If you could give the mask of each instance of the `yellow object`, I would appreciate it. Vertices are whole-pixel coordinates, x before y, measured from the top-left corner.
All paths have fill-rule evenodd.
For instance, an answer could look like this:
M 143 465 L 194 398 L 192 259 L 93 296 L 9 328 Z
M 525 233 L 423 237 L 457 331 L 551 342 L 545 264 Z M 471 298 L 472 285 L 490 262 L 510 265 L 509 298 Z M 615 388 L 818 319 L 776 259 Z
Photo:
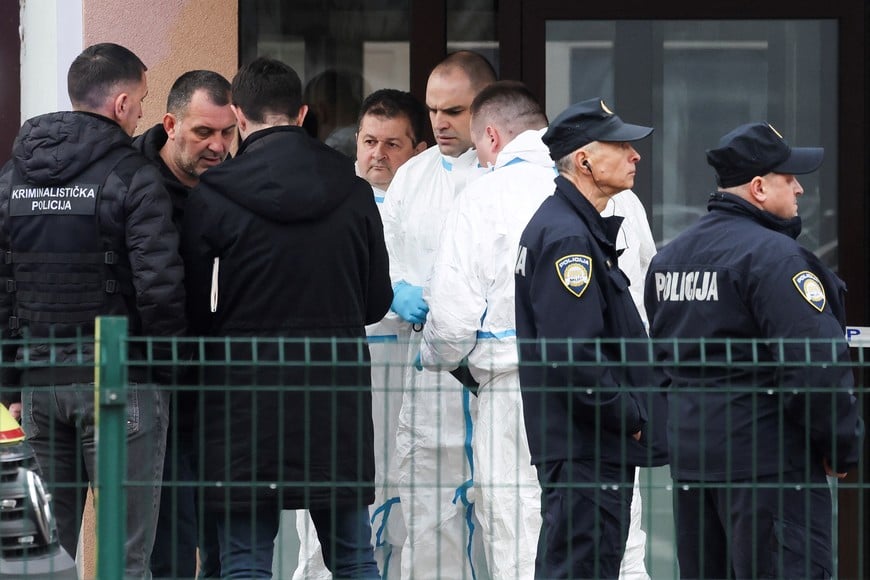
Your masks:
M 17 443 L 23 441 L 25 437 L 24 431 L 9 411 L 4 405 L 0 404 L 0 444 Z

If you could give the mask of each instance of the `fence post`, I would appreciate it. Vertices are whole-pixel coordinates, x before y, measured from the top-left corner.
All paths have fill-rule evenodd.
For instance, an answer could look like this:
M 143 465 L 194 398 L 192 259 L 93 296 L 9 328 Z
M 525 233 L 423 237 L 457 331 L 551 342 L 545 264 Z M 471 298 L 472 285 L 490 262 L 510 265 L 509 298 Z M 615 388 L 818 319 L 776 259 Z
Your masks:
M 97 476 L 93 491 L 96 514 L 96 577 L 101 578 L 123 578 L 125 568 L 126 506 L 124 484 L 126 469 L 126 410 L 127 388 L 127 320 L 123 317 L 97 317 L 95 329 L 95 419 L 97 454 Z

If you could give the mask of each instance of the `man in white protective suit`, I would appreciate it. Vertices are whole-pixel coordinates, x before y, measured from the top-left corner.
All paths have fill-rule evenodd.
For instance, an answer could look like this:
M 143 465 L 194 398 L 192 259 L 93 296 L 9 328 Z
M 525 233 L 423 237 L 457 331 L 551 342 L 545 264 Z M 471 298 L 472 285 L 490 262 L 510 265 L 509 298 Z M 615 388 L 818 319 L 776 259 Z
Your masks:
M 395 299 L 387 316 L 397 319 L 409 341 L 405 359 L 404 390 L 396 437 L 396 456 L 399 493 L 407 534 L 402 554 L 402 578 L 482 578 L 485 562 L 476 528 L 473 499 L 469 494 L 473 473 L 471 442 L 473 417 L 476 412 L 476 401 L 449 372 L 418 371 L 412 364 L 419 350 L 421 332 L 429 310 L 422 293 L 430 278 L 438 242 L 445 219 L 461 189 L 480 171 L 469 133 L 469 106 L 478 92 L 495 80 L 495 73 L 487 61 L 475 52 L 461 51 L 448 55 L 429 75 L 426 92 L 426 103 L 438 147 L 426 150 L 401 167 L 389 187 L 382 211 Z
M 473 182 L 460 196 L 445 225 L 429 289 L 424 295 L 431 307 L 421 350 L 423 367 L 453 369 L 465 359 L 478 386 L 479 406 L 473 442 L 475 462 L 476 513 L 482 529 L 487 560 L 493 578 L 532 578 L 540 523 L 540 489 L 530 457 L 523 418 L 519 383 L 514 308 L 514 268 L 520 234 L 540 203 L 553 192 L 556 171 L 548 149 L 540 139 L 548 123 L 537 100 L 522 83 L 502 81 L 485 88 L 472 103 L 472 135 L 481 165 L 488 165 L 494 170 Z M 655 248 L 642 204 L 630 189 L 617 195 L 615 205 L 606 209 L 604 215 L 625 215 L 619 238 L 627 274 L 640 289 L 641 300 L 644 273 Z M 648 578 L 644 563 L 646 534 L 641 530 L 641 501 L 636 481 L 630 532 L 619 576 L 635 580 Z
M 402 401 L 402 382 L 410 328 L 395 317 L 388 317 L 380 322 L 366 327 L 371 359 L 372 391 L 372 410 L 374 429 L 375 471 L 375 502 L 370 509 L 372 516 L 372 540 L 377 564 L 383 578 L 399 578 L 401 570 L 401 551 L 406 534 L 396 485 L 395 442 L 397 421 Z M 394 89 L 380 89 L 368 96 L 361 105 L 358 121 L 356 153 L 356 173 L 371 184 L 378 209 L 382 211 L 387 189 L 400 166 L 428 147 L 425 138 L 427 116 L 425 106 L 410 93 Z M 294 580 L 326 580 L 333 577 L 323 562 L 321 548 L 311 519 L 306 510 L 297 510 L 297 531 L 300 542 L 298 566 L 293 576 Z
M 629 189 L 621 192 L 610 198 L 602 214 L 604 217 L 616 215 L 624 218 L 617 237 L 616 244 L 617 251 L 621 251 L 619 258 L 619 267 L 630 280 L 629 292 L 648 333 L 649 324 L 643 301 L 644 282 L 651 259 L 656 253 L 656 246 L 649 224 L 645 208 L 635 193 Z M 636 468 L 634 486 L 631 504 L 631 515 L 628 535 L 622 561 L 620 567 L 620 578 L 627 580 L 647 580 L 649 576 L 645 567 L 646 533 L 641 529 L 642 513 L 642 501 L 640 493 L 639 468 Z
M 431 281 L 423 296 L 431 307 L 421 346 L 421 364 L 429 370 L 454 370 L 466 357 L 469 370 L 477 386 L 478 410 L 473 437 L 475 514 L 480 526 L 490 577 L 500 579 L 529 579 L 533 577 L 538 534 L 541 526 L 539 483 L 530 456 L 523 417 L 519 383 L 514 310 L 514 268 L 519 237 L 532 214 L 554 190 L 555 167 L 540 137 L 548 124 L 545 113 L 531 92 L 521 82 L 501 81 L 488 86 L 478 94 L 471 106 L 471 134 L 481 166 L 494 166 L 494 171 L 477 179 L 464 190 L 449 213 L 442 236 Z

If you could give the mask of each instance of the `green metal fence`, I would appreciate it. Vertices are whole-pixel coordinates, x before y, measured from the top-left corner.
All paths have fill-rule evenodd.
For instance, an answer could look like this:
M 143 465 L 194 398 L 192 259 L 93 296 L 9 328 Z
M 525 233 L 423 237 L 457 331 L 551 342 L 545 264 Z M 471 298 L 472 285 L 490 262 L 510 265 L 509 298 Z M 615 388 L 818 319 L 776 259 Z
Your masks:
M 360 373 L 370 372 L 362 343 L 355 343 L 357 358 L 346 356 L 349 342 L 330 339 L 239 338 L 162 340 L 127 336 L 126 320 L 107 317 L 98 321 L 96 334 L 94 395 L 96 408 L 97 470 L 93 485 L 96 511 L 96 577 L 119 578 L 124 576 L 125 490 L 148 482 L 126 480 L 127 385 L 131 367 L 139 377 L 143 375 L 167 393 L 269 392 L 281 400 L 285 393 L 300 394 L 365 391 L 356 385 L 331 383 L 320 373 L 307 374 L 306 369 L 355 369 Z M 732 372 L 742 376 L 741 385 L 759 369 L 777 368 L 787 373 L 811 366 L 848 366 L 856 377 L 854 392 L 862 408 L 867 390 L 865 378 L 867 352 L 862 348 L 851 348 L 851 363 L 837 358 L 835 345 L 829 345 L 829 357 L 818 360 L 818 341 L 700 341 L 681 342 L 692 345 L 692 358 L 669 363 L 671 367 L 697 373 L 700 385 L 709 375 Z M 834 551 L 836 568 L 842 577 L 867 577 L 870 572 L 864 553 L 870 548 L 867 533 L 868 517 L 865 451 L 858 465 L 844 481 L 829 480 L 834 500 Z M 666 466 L 640 470 L 640 483 L 644 509 L 642 524 L 646 534 L 646 568 L 652 578 L 678 578 L 679 572 L 676 555 L 672 497 L 675 485 Z M 199 491 L 219 489 L 228 500 L 236 489 L 249 488 L 292 494 L 295 490 L 337 485 L 365 487 L 369 481 L 316 482 L 294 479 L 236 482 L 198 478 Z M 547 368 L 563 366 L 620 368 L 657 365 L 654 343 L 642 340 L 646 358 L 607 359 L 607 353 L 626 352 L 625 342 L 596 341 L 599 358 L 592 360 L 547 360 L 540 364 Z M 284 518 L 279 538 L 274 577 L 289 578 L 293 571 L 298 541 L 294 530 L 284 528 L 293 518 Z M 757 393 L 752 387 L 736 386 L 755 397 L 822 394 L 831 393 L 828 385 L 808 384 L 798 387 L 773 387 Z M 192 416 L 180 417 L 177 407 L 171 411 L 170 422 L 189 420 L 201 427 L 208 422 L 231 423 L 231 410 L 224 409 L 215 417 L 200 398 Z M 13 359 L 8 348 L 23 342 L 5 343 L 0 368 L 19 371 L 52 363 Z M 765 352 L 783 352 L 802 347 L 807 357 L 787 363 L 767 361 Z M 177 489 L 185 482 L 166 480 L 162 501 L 177 502 Z M 733 360 L 729 356 L 749 343 L 758 356 L 749 360 Z M 251 454 L 258 455 L 256 408 L 247 436 L 251 437 Z M 388 384 L 374 384 L 375 392 L 401 390 L 401 378 L 393 376 Z M 58 364 L 60 379 L 65 368 L 92 365 L 83 354 L 76 363 Z M 705 354 L 725 352 L 725 364 L 708 362 Z M 80 349 L 89 339 L 77 338 L 56 340 Z M 317 426 L 306 422 L 303 431 L 317 437 L 327 437 L 331 434 L 317 432 Z M 296 381 L 289 385 L 286 378 L 296 376 L 317 377 L 314 383 Z M 397 359 L 383 363 L 403 373 L 409 369 Z M 254 376 L 253 381 L 244 385 L 233 380 L 240 376 Z M 268 425 L 280 439 L 286 426 Z M 651 393 L 660 391 L 657 384 L 637 388 Z M 606 398 L 609 389 L 585 386 Z M 281 446 L 293 447 L 299 440 L 281 440 Z M 390 451 L 386 446 L 375 448 L 375 453 L 385 455 Z M 171 430 L 167 446 L 179 444 Z M 252 368 L 264 371 L 259 374 L 247 375 Z M 88 486 L 84 473 L 79 486 Z M 201 505 L 198 516 L 206 515 Z M 45 474 L 50 486 L 52 474 Z M 421 481 L 417 485 L 438 485 Z M 354 440 L 341 443 L 354 446 Z M 576 387 L 551 387 L 556 390 Z

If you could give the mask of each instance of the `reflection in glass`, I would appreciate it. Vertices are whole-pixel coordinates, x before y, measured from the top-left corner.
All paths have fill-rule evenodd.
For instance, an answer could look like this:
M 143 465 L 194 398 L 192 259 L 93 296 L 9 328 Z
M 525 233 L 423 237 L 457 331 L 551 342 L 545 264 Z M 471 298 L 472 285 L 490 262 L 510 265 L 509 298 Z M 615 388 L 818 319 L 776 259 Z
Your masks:
M 499 69 L 499 58 L 497 28 L 497 2 L 493 0 L 447 0 L 447 53 L 459 50 L 470 50 L 480 53 L 488 60 L 498 75 Z
M 305 125 L 311 134 L 345 152 L 353 153 L 346 136 L 355 132 L 356 119 L 362 99 L 373 91 L 382 88 L 409 90 L 409 40 L 410 0 L 347 0 L 340 3 L 325 3 L 320 0 L 295 0 L 291 3 L 280 0 L 252 0 L 239 3 L 241 63 L 246 63 L 259 56 L 269 56 L 284 61 L 297 71 L 305 87 L 305 100 L 312 107 Z
M 837 152 L 836 143 L 837 93 L 835 80 L 837 31 L 835 20 L 760 20 L 746 21 L 548 21 L 546 29 L 547 114 L 552 118 L 572 102 L 599 95 L 621 112 L 620 100 L 631 100 L 637 111 L 651 111 L 651 118 L 632 118 L 636 122 L 650 122 L 654 127 L 651 162 L 642 161 L 640 172 L 651 172 L 651 191 L 637 191 L 641 198 L 652 199 L 653 231 L 659 244 L 666 243 L 705 212 L 707 195 L 716 189 L 713 170 L 705 162 L 705 151 L 716 146 L 719 138 L 740 123 L 770 121 L 793 146 L 825 146 L 827 156 L 820 172 L 799 178 L 806 192 L 799 204 L 804 226 L 801 241 L 835 269 L 837 265 Z M 624 33 L 644 26 L 650 34 L 636 35 Z

